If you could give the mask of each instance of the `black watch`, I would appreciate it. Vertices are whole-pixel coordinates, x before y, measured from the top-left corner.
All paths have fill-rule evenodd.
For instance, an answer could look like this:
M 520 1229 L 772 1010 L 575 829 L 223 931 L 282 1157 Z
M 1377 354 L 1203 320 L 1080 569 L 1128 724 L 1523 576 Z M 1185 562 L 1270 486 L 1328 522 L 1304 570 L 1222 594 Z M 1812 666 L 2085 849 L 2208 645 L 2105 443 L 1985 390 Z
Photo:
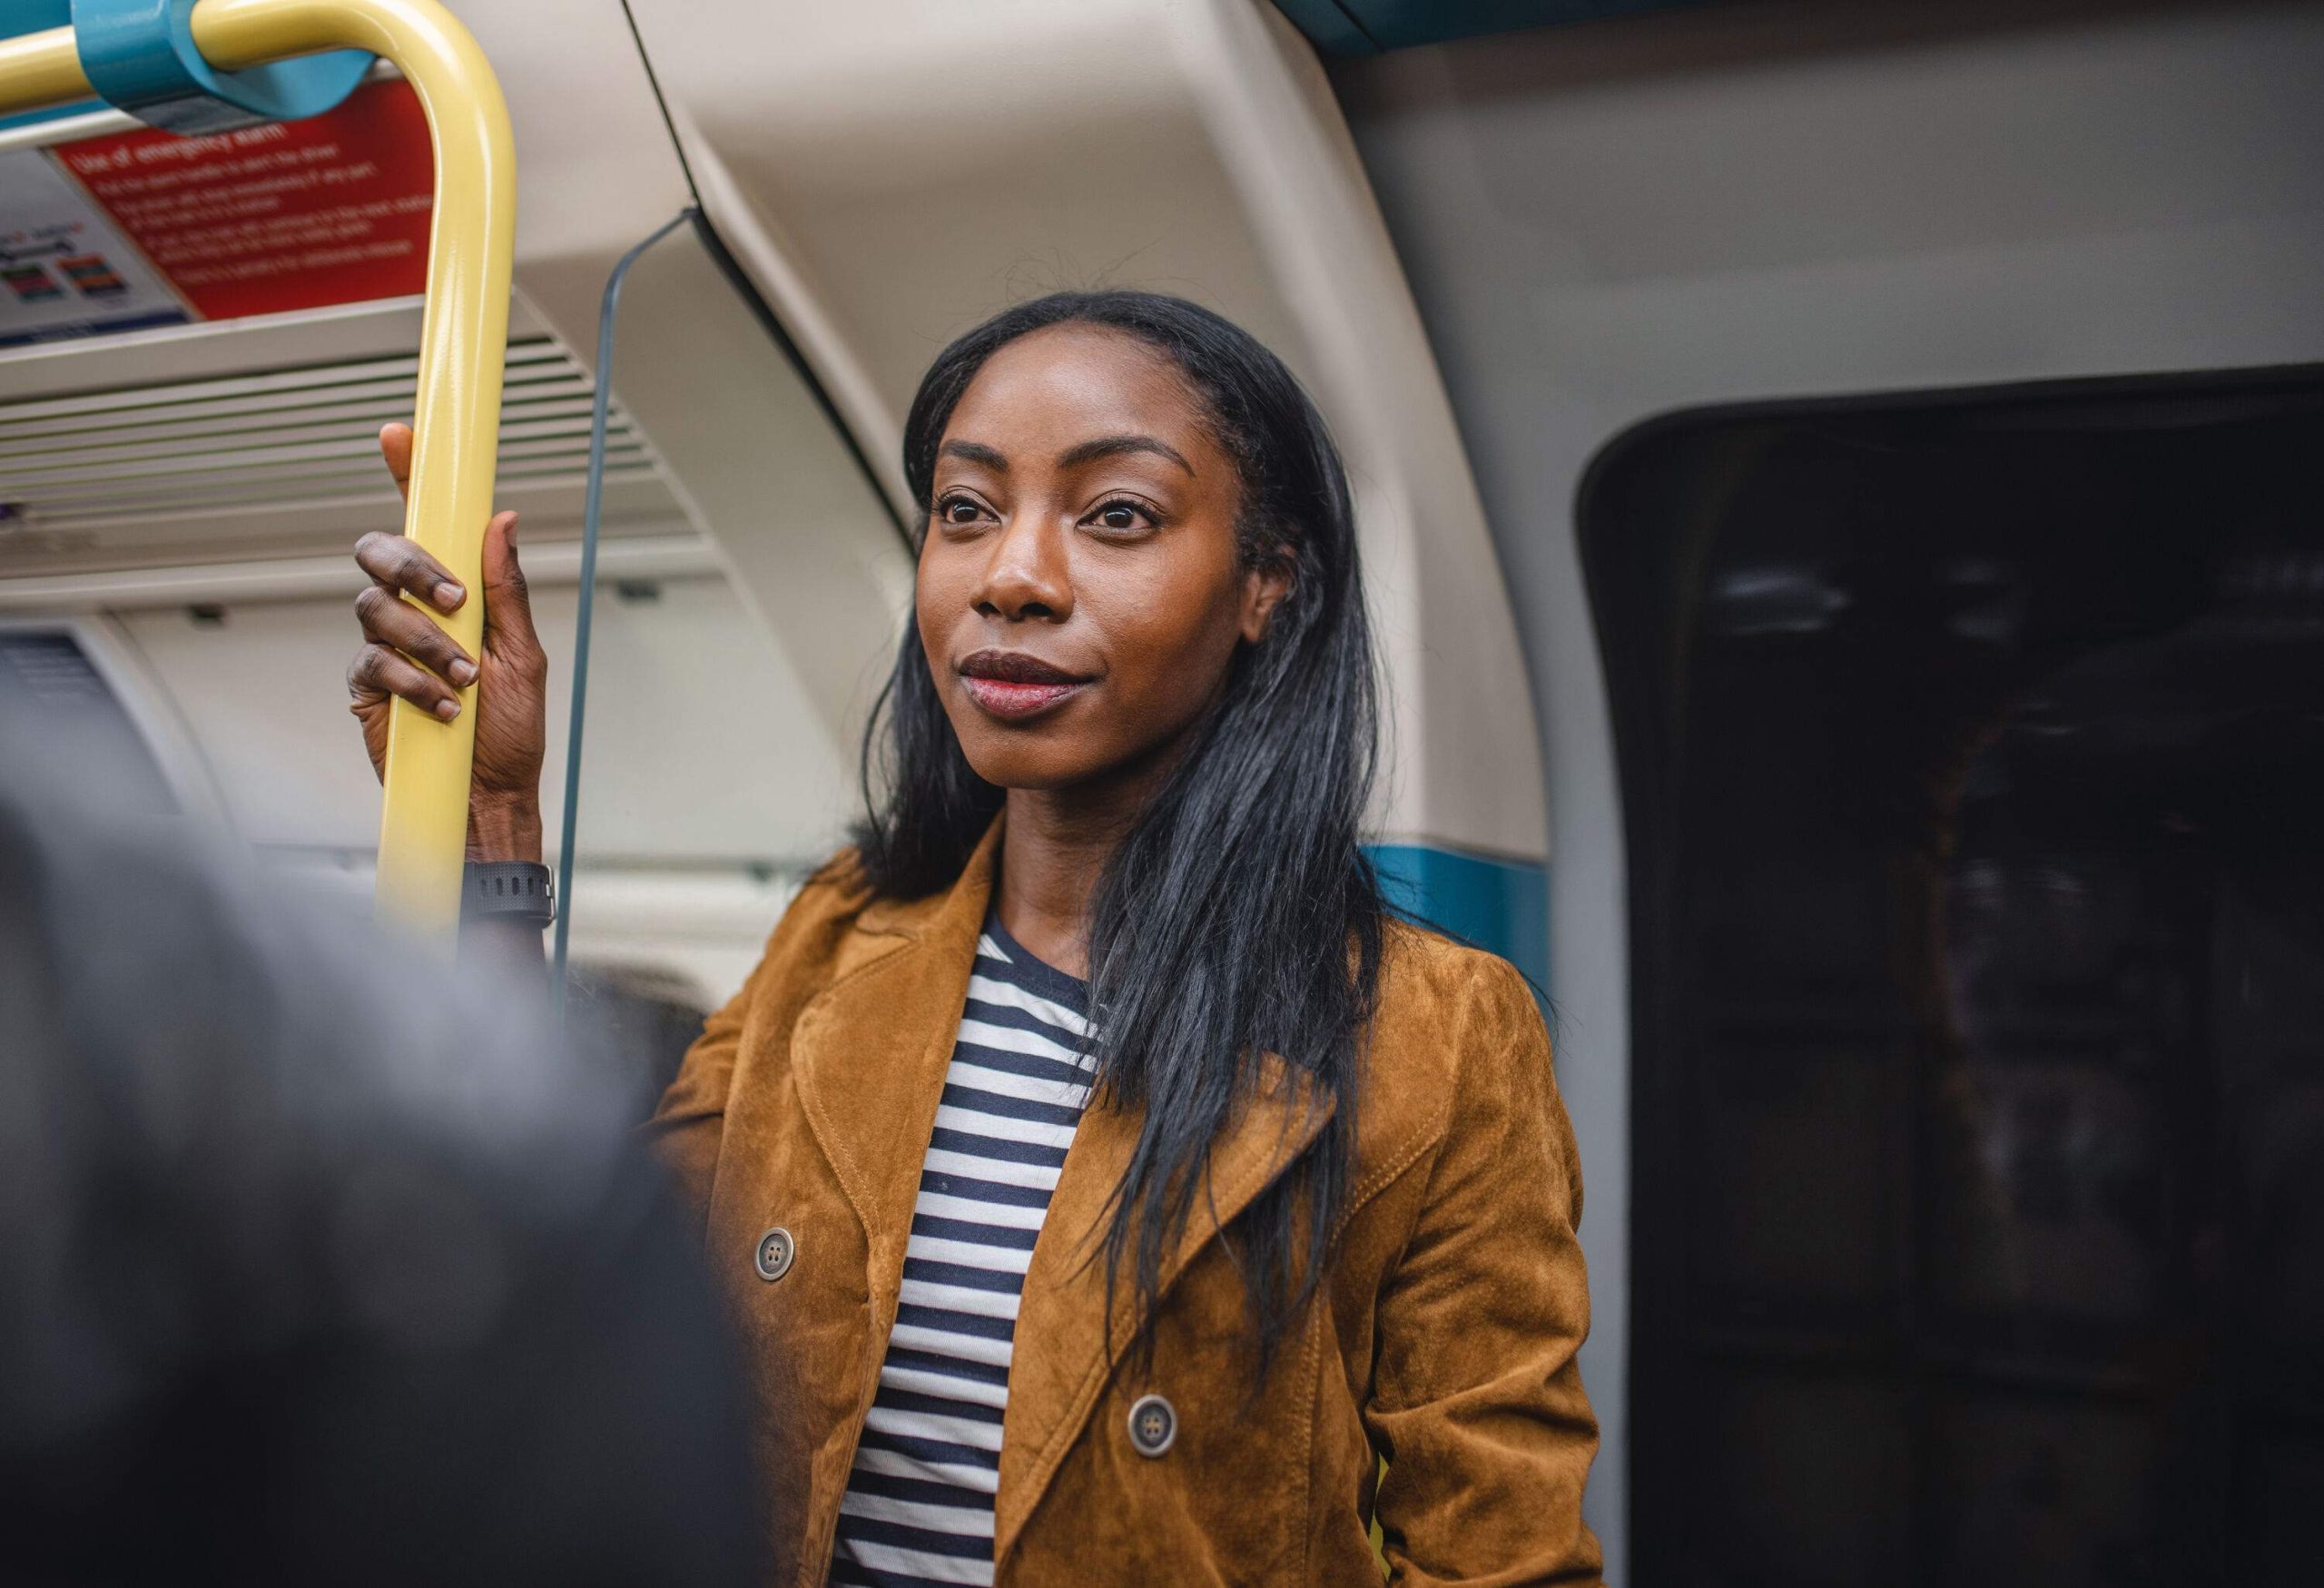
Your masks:
M 468 862 L 463 869 L 462 921 L 503 920 L 540 929 L 549 925 L 555 917 L 553 876 L 547 865 L 527 862 Z

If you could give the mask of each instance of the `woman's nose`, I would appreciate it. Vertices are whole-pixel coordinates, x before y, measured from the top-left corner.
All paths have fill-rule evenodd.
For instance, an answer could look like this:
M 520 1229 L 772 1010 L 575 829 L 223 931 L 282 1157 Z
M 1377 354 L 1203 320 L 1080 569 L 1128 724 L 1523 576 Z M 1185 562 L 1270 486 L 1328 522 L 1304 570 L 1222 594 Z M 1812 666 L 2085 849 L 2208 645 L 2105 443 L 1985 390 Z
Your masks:
M 979 613 L 1011 621 L 1062 621 L 1071 614 L 1073 601 L 1064 533 L 1024 516 L 1010 520 L 994 542 L 972 601 Z

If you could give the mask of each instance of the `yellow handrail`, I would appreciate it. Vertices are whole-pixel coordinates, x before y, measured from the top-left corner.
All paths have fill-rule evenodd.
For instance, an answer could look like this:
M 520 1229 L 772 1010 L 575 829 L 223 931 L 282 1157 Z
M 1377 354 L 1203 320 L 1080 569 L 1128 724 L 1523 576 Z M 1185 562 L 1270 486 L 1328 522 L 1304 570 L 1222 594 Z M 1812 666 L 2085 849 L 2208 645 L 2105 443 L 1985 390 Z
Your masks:
M 298 55 L 354 47 L 392 61 L 419 94 L 434 145 L 435 192 L 406 532 L 448 567 L 470 595 L 458 612 L 447 617 L 423 607 L 471 655 L 478 654 L 483 630 L 482 537 L 493 494 L 515 226 L 514 153 L 506 104 L 495 75 L 471 35 L 437 0 L 199 0 L 190 18 L 194 42 L 211 65 L 231 72 Z M 376 893 L 381 912 L 421 930 L 448 934 L 457 929 L 476 709 L 473 685 L 450 725 L 398 699 L 392 706 Z M 0 40 L 0 115 L 91 97 L 69 27 Z
M 82 69 L 72 29 L 65 26 L 0 40 L 0 116 L 89 99 L 94 92 Z

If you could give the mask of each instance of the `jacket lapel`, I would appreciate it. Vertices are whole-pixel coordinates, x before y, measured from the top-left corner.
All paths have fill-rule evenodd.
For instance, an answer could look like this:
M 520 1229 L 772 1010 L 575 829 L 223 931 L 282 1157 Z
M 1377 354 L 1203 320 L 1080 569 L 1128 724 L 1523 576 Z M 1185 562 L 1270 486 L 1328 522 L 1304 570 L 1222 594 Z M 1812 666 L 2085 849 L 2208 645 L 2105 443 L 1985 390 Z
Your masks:
M 996 1561 L 1002 1561 L 1102 1396 L 1109 1361 L 1126 1349 L 1136 1328 L 1128 1287 L 1119 1284 L 1111 1324 L 1106 1316 L 1104 1236 L 1112 1213 L 1111 1196 L 1130 1160 L 1141 1124 L 1138 1115 L 1092 1104 L 1078 1128 L 1029 1265 L 1016 1331 L 996 1506 Z M 1198 1195 L 1187 1228 L 1161 1267 L 1162 1297 L 1192 1261 L 1322 1131 L 1333 1113 L 1330 1099 L 1315 1107 L 1313 1081 L 1269 1054 L 1262 1067 L 1261 1091 L 1215 1143 L 1209 1162 L 1207 1197 Z
M 881 1342 L 892 1323 L 913 1206 L 991 888 L 1000 826 L 995 823 L 950 892 L 920 901 L 874 902 L 859 916 L 857 930 L 868 939 L 892 939 L 891 946 L 867 942 L 865 958 L 806 1006 L 794 1029 L 793 1060 L 802 1102 L 813 1135 L 867 1235 L 870 1291 Z

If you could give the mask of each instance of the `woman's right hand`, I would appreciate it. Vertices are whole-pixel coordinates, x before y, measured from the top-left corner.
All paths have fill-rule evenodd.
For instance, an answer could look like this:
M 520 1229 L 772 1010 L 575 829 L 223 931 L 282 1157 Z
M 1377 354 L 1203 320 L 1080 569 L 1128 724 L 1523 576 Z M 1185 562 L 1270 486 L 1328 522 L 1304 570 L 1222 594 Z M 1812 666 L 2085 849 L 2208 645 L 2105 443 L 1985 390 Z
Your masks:
M 481 656 L 471 656 L 412 602 L 446 614 L 457 610 L 469 596 L 435 558 L 401 534 L 374 531 L 360 538 L 355 559 L 373 582 L 358 596 L 354 608 L 365 639 L 347 671 L 351 711 L 359 721 L 375 772 L 383 776 L 391 700 L 399 697 L 448 722 L 462 708 L 456 690 L 478 682 L 468 849 L 471 861 L 540 861 L 539 781 L 544 759 L 547 659 L 535 630 L 516 550 L 516 513 L 503 510 L 488 521 L 482 551 L 485 626 Z M 414 434 L 407 425 L 390 424 L 380 431 L 380 449 L 390 474 L 407 498 Z

